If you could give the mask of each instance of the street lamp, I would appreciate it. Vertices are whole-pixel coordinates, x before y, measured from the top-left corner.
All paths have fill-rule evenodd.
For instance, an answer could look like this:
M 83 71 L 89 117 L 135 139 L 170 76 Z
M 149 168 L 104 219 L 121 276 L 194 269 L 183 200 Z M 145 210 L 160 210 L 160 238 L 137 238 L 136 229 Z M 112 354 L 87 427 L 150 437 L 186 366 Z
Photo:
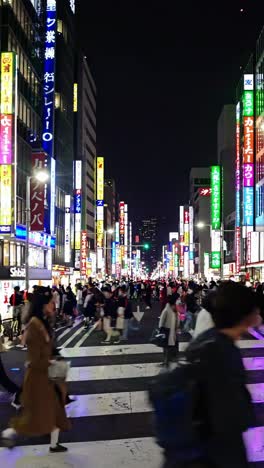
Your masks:
M 27 176 L 26 183 L 26 211 L 25 209 L 26 215 L 26 234 L 25 257 L 25 288 L 28 294 L 29 286 L 29 236 L 31 220 L 30 199 L 30 187 L 31 179 L 35 179 L 40 182 L 44 184 L 48 181 L 49 177 L 49 173 L 45 170 L 41 170 L 41 169 L 36 171 L 33 175 L 29 176 Z

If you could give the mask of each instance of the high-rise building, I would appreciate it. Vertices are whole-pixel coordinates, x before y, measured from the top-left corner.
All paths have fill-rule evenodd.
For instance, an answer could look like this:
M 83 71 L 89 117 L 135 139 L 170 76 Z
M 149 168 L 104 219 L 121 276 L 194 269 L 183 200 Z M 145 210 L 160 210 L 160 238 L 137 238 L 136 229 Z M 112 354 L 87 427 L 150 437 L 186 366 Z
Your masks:
M 236 196 L 236 273 L 249 276 L 253 280 L 264 281 L 264 276 L 264 181 L 263 163 L 264 159 L 264 121 L 263 114 L 264 106 L 263 102 L 264 84 L 263 72 L 264 62 L 263 56 L 264 52 L 264 28 L 257 42 L 255 51 L 251 55 L 242 75 L 237 88 L 236 123 L 236 159 L 234 169 L 236 176 L 235 188 Z
M 235 171 L 234 171 L 236 152 L 236 106 L 232 104 L 224 106 L 218 119 L 217 132 L 217 141 L 218 163 L 222 168 L 222 178 L 223 182 L 222 191 L 222 211 L 225 247 L 225 262 L 231 263 L 235 261 L 235 190 L 231 190 L 235 185 Z
M 53 155 L 56 166 L 55 218 L 56 248 L 54 254 L 53 261 L 56 270 L 57 266 L 73 266 L 73 255 L 67 251 L 71 246 L 66 238 L 65 225 L 65 218 L 68 214 L 68 208 L 65 203 L 69 195 L 72 203 L 73 187 L 74 136 L 73 90 L 74 88 L 75 66 L 75 41 L 74 14 L 71 7 L 70 2 L 62 0 L 56 0 L 56 7 L 57 29 L 56 35 L 55 50 L 55 102 L 54 125 L 54 144 Z
M 82 161 L 82 230 L 87 230 L 88 251 L 95 251 L 95 205 L 96 197 L 95 193 L 96 187 L 95 181 L 96 161 L 96 86 L 87 62 L 87 57 L 80 53 L 77 57 L 76 78 L 74 86 L 74 112 L 76 123 L 76 160 Z
M 0 2 L 1 34 L 1 121 L 0 130 L 1 134 L 0 163 L 0 237 L 0 301 L 3 306 L 2 317 L 7 313 L 8 305 L 8 298 L 12 289 L 16 284 L 25 287 L 25 276 L 26 210 L 26 197 L 27 177 L 32 175 L 33 166 L 36 162 L 44 164 L 44 159 L 41 140 L 42 131 L 43 77 L 43 42 L 40 34 L 44 27 L 44 2 L 40 1 L 27 2 L 20 0 L 10 2 Z M 29 286 L 41 281 L 43 285 L 51 282 L 51 247 L 55 246 L 55 238 L 51 236 L 51 232 L 45 229 L 44 222 L 44 208 L 47 215 L 47 200 L 44 200 L 44 186 L 38 186 L 34 180 L 34 192 L 30 192 L 33 204 L 30 209 L 36 225 L 33 226 L 31 216 L 31 232 L 29 236 Z M 38 206 L 42 210 L 37 213 Z
M 210 226 L 210 209 L 211 193 L 210 184 L 211 186 L 210 177 L 210 167 L 197 167 L 191 169 L 190 176 L 190 204 L 193 208 L 194 212 L 194 248 L 196 253 L 195 258 L 195 273 L 200 273 L 204 276 L 205 268 L 205 263 L 206 255 L 209 255 L 211 251 Z M 198 228 L 199 223 L 203 224 L 203 228 Z
M 148 244 L 148 248 L 142 248 L 141 259 L 145 264 L 148 271 L 151 272 L 157 267 L 158 257 L 158 247 L 157 242 L 158 236 L 159 222 L 157 217 L 149 217 L 151 218 L 146 218 L 141 221 L 138 231 L 139 235 L 139 241 L 141 245 Z

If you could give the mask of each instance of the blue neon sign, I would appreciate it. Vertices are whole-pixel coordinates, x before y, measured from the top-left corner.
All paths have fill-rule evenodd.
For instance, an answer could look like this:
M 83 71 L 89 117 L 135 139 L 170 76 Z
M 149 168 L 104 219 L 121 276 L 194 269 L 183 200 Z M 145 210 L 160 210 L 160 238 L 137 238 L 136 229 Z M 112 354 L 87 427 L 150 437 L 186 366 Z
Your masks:
M 55 198 L 54 194 L 55 190 L 55 171 L 54 148 L 54 124 L 55 92 L 55 66 L 56 44 L 57 21 L 56 16 L 56 0 L 47 0 L 45 24 L 45 48 L 44 52 L 43 99 L 43 121 L 42 144 L 43 149 L 48 155 L 47 166 L 50 172 L 50 181 L 47 185 L 47 201 L 49 210 L 45 210 L 45 218 L 44 222 L 45 226 L 45 231 L 49 233 L 54 232 L 55 226 Z
M 243 212 L 243 225 L 246 226 L 253 226 L 254 224 L 254 187 L 244 187 L 243 190 L 243 197 L 244 201 Z
M 56 31 L 57 27 L 56 14 L 56 0 L 47 0 L 46 15 L 45 38 L 44 65 L 44 92 L 43 115 L 43 128 L 42 141 L 43 149 L 47 152 L 50 157 L 53 157 L 54 124 L 54 108 L 55 86 L 55 62 L 56 40 Z

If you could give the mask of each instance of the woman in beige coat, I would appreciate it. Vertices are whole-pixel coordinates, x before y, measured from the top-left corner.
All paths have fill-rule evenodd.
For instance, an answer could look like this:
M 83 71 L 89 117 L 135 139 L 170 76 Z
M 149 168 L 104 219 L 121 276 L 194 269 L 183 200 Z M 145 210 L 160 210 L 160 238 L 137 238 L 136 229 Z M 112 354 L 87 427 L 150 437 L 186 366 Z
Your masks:
M 25 332 L 25 341 L 28 348 L 28 365 L 24 379 L 22 396 L 21 400 L 23 409 L 21 415 L 15 418 L 11 422 L 11 427 L 2 432 L 2 440 L 5 445 L 10 447 L 14 446 L 16 437 L 20 435 L 27 436 L 38 436 L 51 434 L 51 440 L 50 451 L 54 453 L 68 450 L 58 443 L 59 434 L 60 430 L 65 430 L 69 429 L 69 422 L 67 419 L 64 406 L 65 403 L 64 398 L 66 393 L 62 387 L 58 388 L 49 378 L 48 372 L 49 366 L 53 364 L 52 357 L 53 346 L 52 333 L 48 321 L 54 313 L 54 306 L 51 294 L 49 288 L 40 288 L 39 292 L 34 294 L 31 311 L 31 317 Z

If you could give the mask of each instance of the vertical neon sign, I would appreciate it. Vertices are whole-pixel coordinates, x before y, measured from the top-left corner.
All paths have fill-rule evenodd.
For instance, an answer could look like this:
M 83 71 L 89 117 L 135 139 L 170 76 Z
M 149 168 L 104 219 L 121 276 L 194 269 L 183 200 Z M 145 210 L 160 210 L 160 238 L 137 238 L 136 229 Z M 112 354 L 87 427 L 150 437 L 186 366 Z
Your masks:
M 47 194 L 49 209 L 49 215 L 46 215 L 45 220 L 45 227 L 47 232 L 54 232 L 55 228 L 55 169 L 54 150 L 54 114 L 55 82 L 55 62 L 57 19 L 56 0 L 47 0 L 45 26 L 45 40 L 44 63 L 44 85 L 43 120 L 42 147 L 49 157 L 48 164 L 49 169 L 52 173 L 47 189 Z
M 221 219 L 221 167 L 218 165 L 215 166 L 211 166 L 211 192 L 212 190 L 211 199 L 211 226 L 212 230 L 211 235 L 211 269 L 221 269 L 221 260 L 220 241 Z
M 253 227 L 254 223 L 254 93 L 254 78 L 253 73 L 249 75 L 244 75 L 243 113 L 244 135 L 243 158 L 243 225 Z
M 236 200 L 236 218 L 235 241 L 236 263 L 236 273 L 240 273 L 241 255 L 240 246 L 241 238 L 241 234 L 240 227 L 241 223 L 240 214 L 240 192 L 241 188 L 240 175 L 240 103 L 238 103 L 236 107 L 236 159 L 235 166 Z
M 97 157 L 97 203 L 96 201 L 97 207 L 96 209 L 97 213 L 96 227 L 97 245 L 97 265 L 99 269 L 103 269 L 103 258 L 104 236 L 104 157 Z
M 1 52 L 1 104 L 0 127 L 0 211 L 0 234 L 10 234 L 12 225 L 12 186 L 13 182 L 12 165 L 14 162 L 14 148 L 15 144 L 14 125 L 14 109 L 15 105 L 14 92 L 16 65 L 16 57 L 14 53 L 10 52 Z

